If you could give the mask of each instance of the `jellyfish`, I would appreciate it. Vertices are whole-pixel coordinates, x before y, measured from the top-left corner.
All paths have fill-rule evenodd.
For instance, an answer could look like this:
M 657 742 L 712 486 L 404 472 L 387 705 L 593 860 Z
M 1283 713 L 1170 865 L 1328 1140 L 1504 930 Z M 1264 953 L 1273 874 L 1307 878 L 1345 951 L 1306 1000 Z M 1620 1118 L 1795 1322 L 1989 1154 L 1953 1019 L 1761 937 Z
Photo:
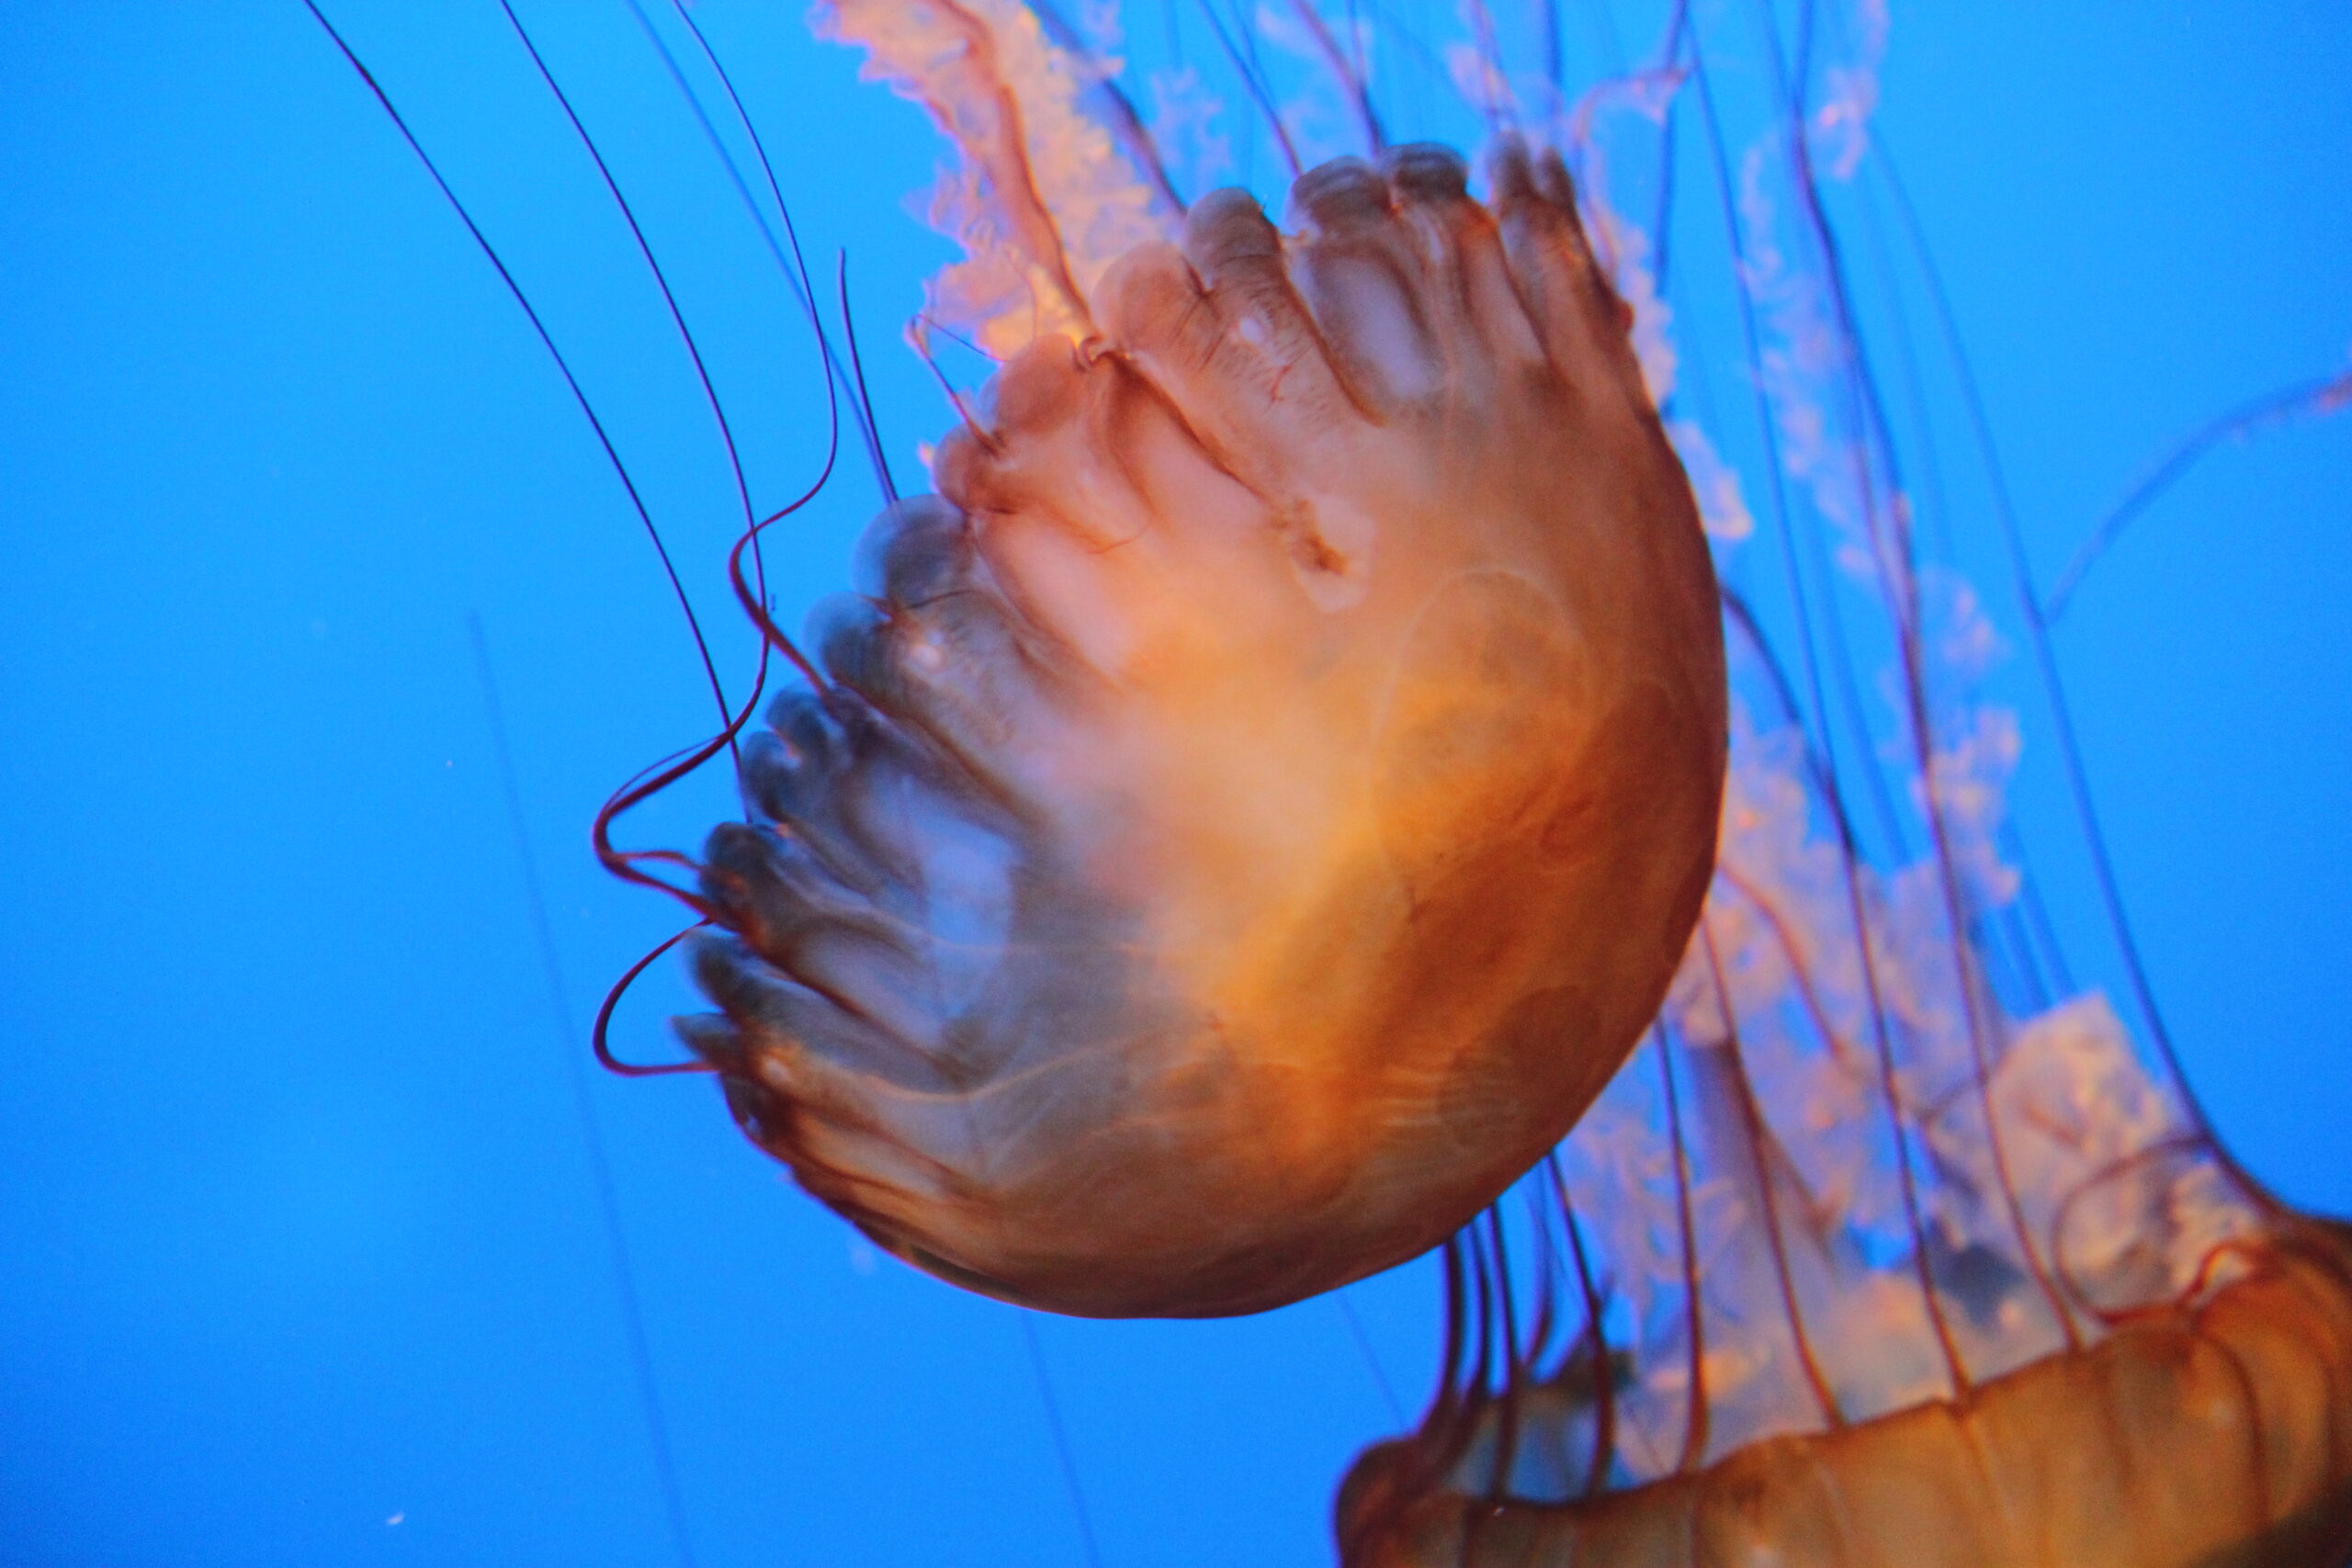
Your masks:
M 1696 509 L 1577 220 L 1562 166 L 1505 147 L 1491 203 L 1470 199 L 1461 159 L 1435 146 L 1322 165 L 1295 187 L 1305 235 L 1287 238 L 1238 190 L 1194 202 L 1174 243 L 1143 240 L 1108 262 L 1064 242 L 1045 175 L 1015 165 L 1017 51 L 1047 47 L 1023 11 L 942 5 L 842 6 L 828 15 L 935 106 L 983 169 L 1002 235 L 979 255 L 1025 283 L 1008 313 L 965 325 L 1007 357 L 986 402 L 936 453 L 938 493 L 886 511 L 865 541 L 865 593 L 821 605 L 809 633 L 826 683 L 783 697 L 743 753 L 751 819 L 713 832 L 701 877 L 718 931 L 696 941 L 695 972 L 723 1011 L 685 1026 L 748 1134 L 881 1246 L 954 1281 L 1023 1303 L 1096 1315 L 1218 1315 L 1275 1307 L 1418 1256 L 1460 1227 L 1561 1138 L 1643 1032 L 1686 942 L 1713 857 L 1724 731 L 1719 612 Z

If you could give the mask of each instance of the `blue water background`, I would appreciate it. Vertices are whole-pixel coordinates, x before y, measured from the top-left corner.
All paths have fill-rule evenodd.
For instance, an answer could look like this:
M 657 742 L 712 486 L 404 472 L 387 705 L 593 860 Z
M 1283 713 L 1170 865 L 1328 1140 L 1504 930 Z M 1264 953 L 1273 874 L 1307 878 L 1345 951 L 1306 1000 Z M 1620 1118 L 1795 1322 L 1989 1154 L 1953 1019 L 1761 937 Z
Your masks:
M 294 3 L 17 3 L 0 18 L 0 1564 L 650 1564 L 674 1562 L 567 1066 L 609 977 L 672 928 L 672 909 L 604 878 L 585 848 L 590 816 L 619 779 L 707 728 L 709 703 L 654 557 L 527 324 L 359 85 Z M 2352 11 L 2319 3 L 2050 4 L 1897 14 L 1883 112 L 1957 301 L 2044 576 L 2165 443 L 2233 401 L 2342 364 L 2352 332 Z M 2176 491 L 2102 568 L 2064 627 L 2063 651 L 2132 911 L 2193 1077 L 2230 1145 L 2291 1201 L 2351 1213 L 2352 420 L 2222 451 Z M 1017 1315 L 879 1258 L 739 1141 L 706 1080 L 628 1083 L 591 1081 L 696 1560 L 707 1564 L 1080 1564 L 1087 1550 Z M 1324 1561 L 1329 1490 L 1349 1455 L 1397 1420 L 1345 1318 L 1322 1301 L 1230 1325 L 1035 1323 L 1101 1562 L 1108 1568 Z M 736 526 L 707 419 L 621 230 L 492 10 L 353 1 L 337 11 L 480 208 L 605 404 L 736 673 L 751 653 L 712 569 Z M 805 41 L 790 6 L 704 7 L 762 114 L 820 270 L 845 245 L 889 457 L 905 483 L 943 405 L 895 334 L 944 249 L 902 209 L 938 154 L 918 116 L 854 80 L 854 58 Z M 704 155 L 617 8 L 543 6 L 549 49 L 618 142 L 691 300 L 725 302 L 707 336 L 763 498 L 786 493 L 822 448 L 807 346 L 724 187 L 654 177 Z M 1434 1282 L 1425 1264 L 1356 1288 L 1351 1301 L 1396 1397 L 1417 1408 L 1433 1368 Z M 874 483 L 855 467 L 770 556 L 789 604 L 839 585 Z M 497 769 L 468 616 L 490 649 L 561 980 L 552 1001 Z M 664 968 L 624 1018 L 628 1048 L 655 1054 L 686 988 Z M 646 837 L 689 844 L 726 800 L 717 784 L 646 817 Z M 2043 745 L 2019 806 L 2041 840 L 2067 839 Z M 2079 871 L 2050 889 L 2070 930 L 2091 929 Z

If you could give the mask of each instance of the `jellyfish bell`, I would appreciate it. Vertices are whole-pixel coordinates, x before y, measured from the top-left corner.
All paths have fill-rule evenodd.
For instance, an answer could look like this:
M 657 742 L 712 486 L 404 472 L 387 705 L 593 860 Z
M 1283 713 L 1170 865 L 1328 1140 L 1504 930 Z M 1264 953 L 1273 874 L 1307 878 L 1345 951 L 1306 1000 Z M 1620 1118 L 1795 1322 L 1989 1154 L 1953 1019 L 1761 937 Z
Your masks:
M 1097 332 L 1039 336 L 1000 372 L 989 412 L 941 447 L 939 493 L 886 512 L 865 545 L 872 594 L 820 609 L 813 633 L 830 685 L 784 700 L 743 770 L 755 817 L 711 836 L 704 886 L 727 930 L 698 943 L 695 973 L 724 1013 L 684 1025 L 749 1134 L 881 1245 L 958 1283 L 1028 1304 L 1101 1316 L 1263 1311 L 1403 1261 L 1441 1243 L 1556 1144 L 1639 1039 L 1680 958 L 1713 864 L 1725 740 L 1720 612 L 1691 493 L 1643 387 L 1621 307 L 1585 245 L 1564 169 L 1505 144 L 1483 204 L 1453 153 L 1424 146 L 1323 165 L 1298 181 L 1290 237 L 1238 190 L 1194 204 L 1175 243 L 1146 243 L 1114 261 L 1088 301 Z

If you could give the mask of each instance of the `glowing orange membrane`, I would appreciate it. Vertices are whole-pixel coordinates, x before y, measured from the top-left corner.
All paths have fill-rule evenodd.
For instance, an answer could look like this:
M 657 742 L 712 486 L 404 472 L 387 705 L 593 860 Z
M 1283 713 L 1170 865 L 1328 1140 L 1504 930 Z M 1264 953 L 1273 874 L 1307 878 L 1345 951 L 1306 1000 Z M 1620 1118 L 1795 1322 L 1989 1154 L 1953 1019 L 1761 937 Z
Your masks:
M 867 539 L 868 594 L 820 609 L 814 632 L 831 689 L 785 700 L 745 759 L 756 821 L 713 834 L 704 883 L 730 932 L 700 944 L 696 973 L 725 1014 L 686 1025 L 748 1133 L 884 1247 L 964 1285 L 1026 1303 L 1097 1315 L 1260 1311 L 1402 1261 L 1441 1242 L 1553 1146 L 1608 1079 L 1656 1010 L 1684 947 L 1713 863 L 1726 722 L 1715 588 L 1690 489 L 1643 388 L 1621 307 L 1585 247 L 1564 171 L 1506 151 L 1491 207 L 1469 197 L 1460 160 L 1435 148 L 1329 165 L 1300 183 L 1287 238 L 1238 191 L 1196 203 L 1175 243 L 1144 242 L 1104 267 L 1071 239 L 1139 210 L 1094 160 L 1038 151 L 1078 80 L 1015 6 L 840 6 L 889 77 L 926 99 L 964 145 L 984 224 L 958 299 L 1009 289 L 1021 308 L 971 325 L 994 346 L 1026 342 L 935 462 L 941 493 L 887 512 Z

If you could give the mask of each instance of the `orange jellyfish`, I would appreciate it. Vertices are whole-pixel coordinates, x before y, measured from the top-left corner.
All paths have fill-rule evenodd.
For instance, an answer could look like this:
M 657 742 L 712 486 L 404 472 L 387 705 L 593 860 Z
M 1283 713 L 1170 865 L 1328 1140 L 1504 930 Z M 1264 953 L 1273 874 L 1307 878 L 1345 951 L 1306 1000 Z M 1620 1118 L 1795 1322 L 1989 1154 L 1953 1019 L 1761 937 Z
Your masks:
M 1238 191 L 1194 204 L 1174 243 L 1143 240 L 1106 265 L 1065 243 L 1050 182 L 1022 154 L 1021 51 L 1050 49 L 1018 8 L 897 4 L 836 7 L 940 112 L 980 167 L 1021 290 L 1016 319 L 978 322 L 980 340 L 1010 354 L 988 401 L 936 454 L 939 493 L 888 511 L 868 535 L 869 593 L 820 609 L 811 636 L 828 683 L 783 699 L 744 754 L 752 820 L 712 834 L 702 885 L 721 933 L 697 941 L 695 974 L 725 1012 L 684 1026 L 747 1133 L 883 1247 L 958 1283 L 1023 1303 L 1093 1315 L 1206 1315 L 1272 1308 L 1419 1256 L 1459 1227 L 1557 1143 L 1654 1016 L 1690 930 L 1713 861 L 1726 723 L 1716 592 L 1695 509 L 1555 164 L 1504 152 L 1492 207 L 1469 198 L 1457 156 L 1420 146 L 1318 168 L 1295 193 L 1305 233 L 1286 238 Z

